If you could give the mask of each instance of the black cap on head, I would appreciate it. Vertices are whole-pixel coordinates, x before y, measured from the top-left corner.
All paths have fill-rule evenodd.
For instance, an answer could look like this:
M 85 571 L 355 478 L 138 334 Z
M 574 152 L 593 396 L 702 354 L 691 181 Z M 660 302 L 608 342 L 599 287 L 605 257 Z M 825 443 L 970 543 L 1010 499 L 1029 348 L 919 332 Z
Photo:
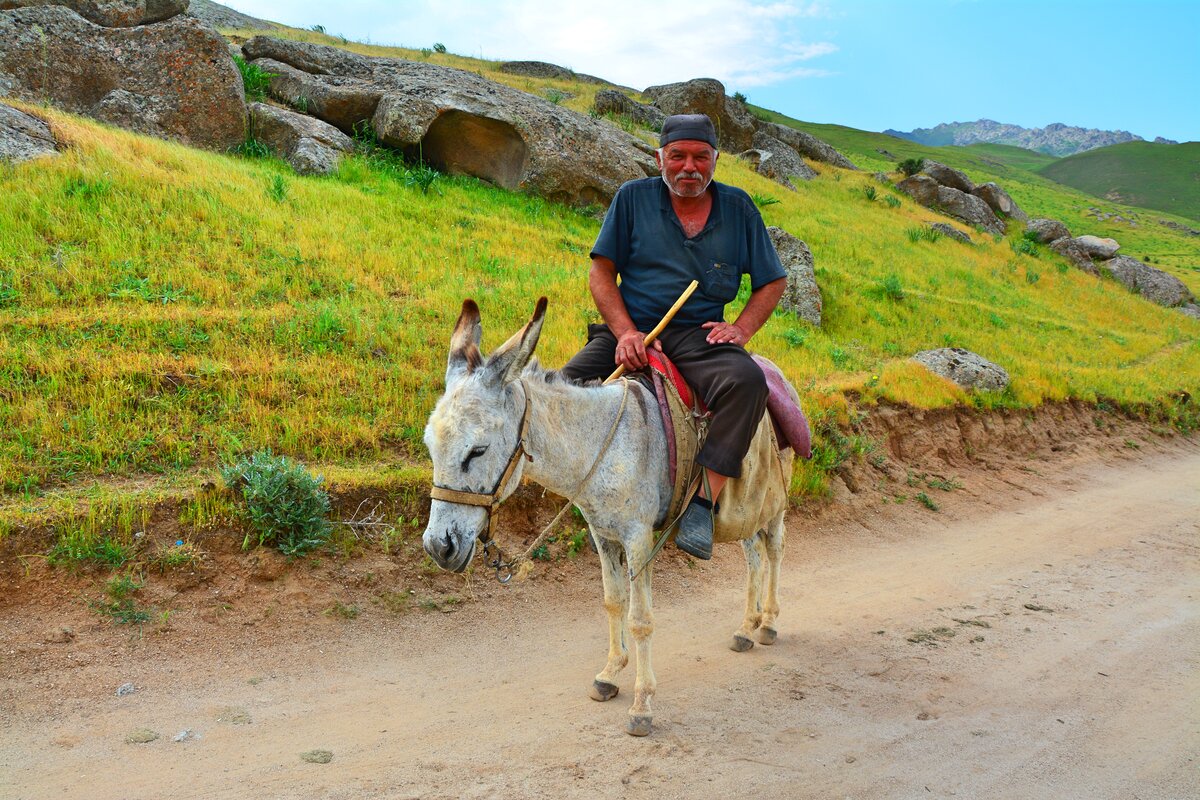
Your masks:
M 662 126 L 660 137 L 660 148 L 672 142 L 680 140 L 694 140 L 706 142 L 714 148 L 718 148 L 716 132 L 711 120 L 706 114 L 686 114 L 667 117 Z

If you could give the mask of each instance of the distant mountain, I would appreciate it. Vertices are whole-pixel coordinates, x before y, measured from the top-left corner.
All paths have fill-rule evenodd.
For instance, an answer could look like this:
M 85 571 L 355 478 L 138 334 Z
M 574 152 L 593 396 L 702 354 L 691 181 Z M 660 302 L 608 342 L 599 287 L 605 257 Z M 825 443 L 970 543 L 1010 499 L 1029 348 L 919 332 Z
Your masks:
M 1069 126 L 1062 123 L 1053 123 L 1043 128 L 1028 129 L 1020 126 L 983 119 L 976 122 L 940 124 L 932 128 L 904 132 L 890 129 L 883 133 L 931 146 L 966 145 L 981 143 L 1006 144 L 1056 156 L 1065 156 L 1105 146 L 1132 141 L 1145 141 L 1141 138 L 1126 131 L 1104 131 Z M 1158 137 L 1156 143 L 1175 144 L 1175 142 Z

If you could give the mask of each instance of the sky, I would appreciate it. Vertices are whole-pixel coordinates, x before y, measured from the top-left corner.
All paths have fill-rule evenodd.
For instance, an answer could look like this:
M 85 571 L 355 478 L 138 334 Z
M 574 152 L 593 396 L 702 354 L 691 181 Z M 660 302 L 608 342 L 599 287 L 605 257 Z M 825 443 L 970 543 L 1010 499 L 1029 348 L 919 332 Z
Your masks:
M 356 41 L 420 48 L 442 43 L 450 52 L 492 60 L 543 60 L 637 89 L 701 77 L 718 78 L 729 93 L 742 92 L 753 103 L 805 121 L 838 124 L 870 131 L 903 130 L 985 118 L 1032 128 L 1058 122 L 1088 128 L 1128 131 L 1149 140 L 1200 141 L 1200 0 L 742 0 L 604 0 L 598 3 L 555 0 L 230 0 L 223 4 L 257 17 L 305 28 L 317 25 Z

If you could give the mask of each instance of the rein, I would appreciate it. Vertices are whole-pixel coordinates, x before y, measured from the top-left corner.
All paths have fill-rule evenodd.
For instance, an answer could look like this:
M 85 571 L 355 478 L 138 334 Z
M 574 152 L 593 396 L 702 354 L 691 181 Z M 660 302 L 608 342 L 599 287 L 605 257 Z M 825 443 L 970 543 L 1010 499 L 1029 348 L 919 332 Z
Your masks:
M 571 497 L 523 554 L 505 562 L 501 549 L 494 539 L 496 512 L 501 503 L 504 491 L 522 456 L 532 463 L 533 457 L 525 448 L 529 425 L 530 391 L 521 377 L 524 400 L 518 443 L 504 471 L 490 493 L 462 491 L 434 484 L 430 496 L 434 499 L 456 504 L 483 507 L 488 511 L 488 526 L 477 538 L 483 544 L 485 562 L 495 570 L 497 580 L 502 584 L 508 584 L 516 574 L 528 574 L 530 557 L 552 531 L 592 477 L 613 441 L 626 407 L 629 391 L 629 379 L 622 379 L 623 392 L 620 406 L 606 438 L 591 468 L 571 493 Z

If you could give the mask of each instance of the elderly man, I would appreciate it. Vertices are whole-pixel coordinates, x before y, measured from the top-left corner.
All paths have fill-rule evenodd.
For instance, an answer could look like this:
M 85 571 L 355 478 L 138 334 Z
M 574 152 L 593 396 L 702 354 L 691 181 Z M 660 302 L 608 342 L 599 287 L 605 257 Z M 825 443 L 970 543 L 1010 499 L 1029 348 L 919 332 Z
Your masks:
M 697 458 L 707 472 L 707 482 L 682 515 L 676 535 L 677 546 L 697 558 L 710 559 L 715 505 L 727 478 L 741 475 L 741 464 L 766 404 L 767 388 L 764 376 L 744 347 L 769 317 L 783 293 L 787 278 L 754 203 L 743 190 L 712 181 L 718 157 L 716 132 L 707 115 L 671 115 L 663 124 L 656 158 L 662 177 L 630 181 L 621 187 L 609 208 L 591 256 L 589 287 L 606 325 L 589 325 L 589 342 L 561 371 L 568 379 L 585 380 L 605 376 L 618 364 L 635 371 L 648 365 L 643 340 L 694 278 L 701 285 L 654 344 L 669 356 L 712 413 L 708 437 Z M 751 296 L 734 322 L 724 320 L 724 307 L 737 296 L 742 274 L 750 274 Z

